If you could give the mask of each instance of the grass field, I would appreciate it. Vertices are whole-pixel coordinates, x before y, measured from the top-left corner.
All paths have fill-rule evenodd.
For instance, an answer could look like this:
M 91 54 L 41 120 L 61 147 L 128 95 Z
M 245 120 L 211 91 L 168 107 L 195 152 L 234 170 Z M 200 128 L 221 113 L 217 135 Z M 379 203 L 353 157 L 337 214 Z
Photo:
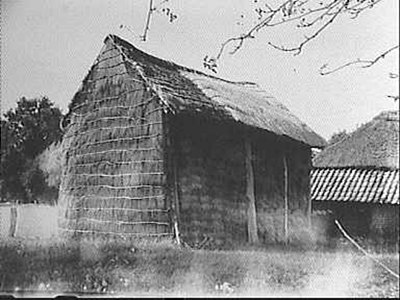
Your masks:
M 0 243 L 0 291 L 22 296 L 37 292 L 47 295 L 54 295 L 62 293 L 92 293 L 106 295 L 147 296 L 278 296 L 393 297 L 399 297 L 399 280 L 366 257 L 349 247 L 338 251 L 305 251 L 285 249 L 249 249 L 230 251 L 214 251 L 181 249 L 167 242 L 154 243 L 138 242 L 135 246 L 125 245 L 79 243 L 65 243 L 58 241 L 50 241 L 43 243 L 14 240 Z M 374 256 L 398 274 L 399 271 L 399 254 L 377 254 Z

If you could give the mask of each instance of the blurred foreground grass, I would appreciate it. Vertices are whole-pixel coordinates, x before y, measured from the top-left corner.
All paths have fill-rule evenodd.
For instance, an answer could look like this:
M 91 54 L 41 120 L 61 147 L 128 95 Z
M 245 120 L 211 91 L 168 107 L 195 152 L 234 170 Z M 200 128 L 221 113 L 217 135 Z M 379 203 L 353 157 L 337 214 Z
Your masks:
M 166 241 L 156 243 L 143 241 L 133 245 L 129 244 L 49 241 L 44 243 L 13 240 L 6 242 L 0 242 L 0 292 L 12 293 L 21 296 L 23 292 L 29 293 L 34 292 L 59 294 L 66 293 L 89 293 L 140 296 L 294 296 L 375 297 L 399 297 L 399 281 L 368 258 L 352 249 L 337 251 L 306 251 L 274 248 L 274 249 L 259 248 L 231 251 L 214 251 L 181 249 Z M 399 258 L 398 254 L 376 254 L 375 257 L 399 274 Z

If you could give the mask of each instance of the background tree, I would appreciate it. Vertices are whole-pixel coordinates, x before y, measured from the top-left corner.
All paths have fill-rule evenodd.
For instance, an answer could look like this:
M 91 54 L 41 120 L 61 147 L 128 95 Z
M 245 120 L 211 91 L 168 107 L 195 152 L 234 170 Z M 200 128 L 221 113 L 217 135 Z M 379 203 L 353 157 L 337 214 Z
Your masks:
M 52 143 L 61 139 L 62 133 L 59 127 L 59 123 L 62 116 L 61 111 L 46 97 L 31 99 L 23 97 L 17 103 L 17 109 L 11 109 L 4 114 L 1 119 L 1 147 L 0 176 L 1 180 L 0 190 L 2 201 L 14 200 L 31 201 L 42 192 L 46 189 L 43 172 L 38 168 L 38 166 L 34 159 Z
M 347 130 L 343 130 L 338 132 L 332 134 L 332 135 L 328 141 L 328 144 L 331 145 L 335 144 L 341 141 L 345 138 L 349 136 L 350 134 L 345 131 Z

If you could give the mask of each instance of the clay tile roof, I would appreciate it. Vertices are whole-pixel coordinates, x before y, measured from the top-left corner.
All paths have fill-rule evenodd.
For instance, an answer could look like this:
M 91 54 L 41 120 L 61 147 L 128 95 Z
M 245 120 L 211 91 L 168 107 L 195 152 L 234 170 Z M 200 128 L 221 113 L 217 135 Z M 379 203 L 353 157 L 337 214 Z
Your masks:
M 343 169 L 329 168 L 321 168 L 312 170 L 311 177 L 311 199 L 314 201 L 328 201 L 351 202 L 377 203 L 386 204 L 399 204 L 399 170 L 369 169 L 341 168 Z
M 313 161 L 315 169 L 311 173 L 311 197 L 313 201 L 345 201 L 390 204 L 399 204 L 399 111 L 388 111 L 380 114 L 369 122 L 353 132 L 350 136 L 335 144 L 324 149 Z
M 281 103 L 254 83 L 244 82 L 232 82 L 202 73 L 153 56 L 143 52 L 124 40 L 114 35 L 110 35 L 105 39 L 106 44 L 110 39 L 112 43 L 116 44 L 135 67 L 139 66 L 147 80 L 151 83 L 158 93 L 176 112 L 187 111 L 211 114 L 223 118 L 234 120 L 250 126 L 266 130 L 275 134 L 285 136 L 313 147 L 322 147 L 326 145 L 326 141 L 295 116 Z

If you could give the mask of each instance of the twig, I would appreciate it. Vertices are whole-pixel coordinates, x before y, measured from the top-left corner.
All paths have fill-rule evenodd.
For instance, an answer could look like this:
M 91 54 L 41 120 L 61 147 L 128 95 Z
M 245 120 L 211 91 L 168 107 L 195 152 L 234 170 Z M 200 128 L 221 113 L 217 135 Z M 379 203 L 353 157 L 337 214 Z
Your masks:
M 363 65 L 359 67 L 364 68 L 368 68 L 372 66 L 378 62 L 380 60 L 385 58 L 388 54 L 397 49 L 399 49 L 399 45 L 394 46 L 382 53 L 374 59 L 370 60 L 364 60 L 358 59 L 347 63 L 333 69 L 332 70 L 324 71 L 328 66 L 327 65 L 323 65 L 320 69 L 320 75 L 328 75 L 343 69 L 352 65 L 360 64 L 364 64 Z
M 287 4 L 293 0 L 290 0 L 286 1 L 280 6 L 276 9 L 275 10 L 270 8 L 270 11 L 268 16 L 250 29 L 248 32 L 237 37 L 234 37 L 230 38 L 223 43 L 222 44 L 220 49 L 215 59 L 219 59 L 222 55 L 226 47 L 233 42 L 237 41 L 239 42 L 236 46 L 234 50 L 230 52 L 230 54 L 234 54 L 235 53 L 241 48 L 243 44 L 245 39 L 254 38 L 254 33 L 258 32 L 262 27 L 267 26 L 268 23 L 271 22 L 275 15 L 287 5 L 285 4 Z
M 340 8 L 339 10 L 334 13 L 332 18 L 330 19 L 310 36 L 305 36 L 305 38 L 299 45 L 295 47 L 289 48 L 284 47 L 275 45 L 270 42 L 268 44 L 276 49 L 283 51 L 290 52 L 295 52 L 295 56 L 296 55 L 300 54 L 304 46 L 312 40 L 314 39 L 331 24 L 333 23 L 333 22 L 343 10 L 347 7 L 349 0 L 347 0 Z M 334 7 L 330 8 L 328 9 L 330 10 Z
M 399 101 L 399 95 L 396 96 L 392 95 L 387 95 L 387 97 L 393 99 L 395 101 Z
M 290 48 L 282 46 L 278 46 L 270 41 L 267 43 L 276 49 L 287 52 L 295 52 L 295 55 L 300 54 L 304 46 L 317 37 L 323 31 L 332 24 L 339 15 L 345 13 L 349 13 L 354 20 L 361 12 L 373 7 L 383 0 L 377 0 L 373 1 L 367 0 L 327 0 L 324 5 L 322 0 L 320 3 L 323 6 L 317 7 L 304 7 L 309 1 L 287 0 L 275 9 L 266 4 L 267 10 L 261 9 L 255 9 L 259 15 L 257 24 L 253 25 L 250 29 L 238 36 L 232 37 L 224 41 L 221 45 L 217 54 L 214 58 L 213 65 L 220 59 L 225 50 L 230 44 L 234 44 L 234 49 L 228 53 L 234 54 L 243 46 L 245 41 L 249 39 L 254 39 L 256 34 L 262 29 L 273 27 L 299 20 L 298 28 L 311 28 L 319 22 L 323 22 L 323 25 L 321 26 L 310 35 L 305 37 L 297 46 Z M 307 22 L 305 17 L 310 17 L 313 19 Z M 331 16 L 328 20 L 324 21 L 326 16 Z M 206 61 L 205 67 L 211 68 Z
M 153 5 L 153 0 L 149 0 L 149 9 L 148 11 L 146 23 L 144 31 L 142 38 L 143 41 L 146 41 L 147 35 L 150 25 L 151 16 L 154 10 Z
M 377 260 L 373 257 L 360 246 L 359 246 L 355 240 L 353 240 L 343 228 L 340 224 L 338 220 L 335 219 L 335 223 L 343 235 L 354 245 L 363 253 L 368 257 L 378 264 L 386 270 L 392 275 L 398 279 L 400 279 L 399 275 L 394 272 L 391 270 L 386 266 Z

